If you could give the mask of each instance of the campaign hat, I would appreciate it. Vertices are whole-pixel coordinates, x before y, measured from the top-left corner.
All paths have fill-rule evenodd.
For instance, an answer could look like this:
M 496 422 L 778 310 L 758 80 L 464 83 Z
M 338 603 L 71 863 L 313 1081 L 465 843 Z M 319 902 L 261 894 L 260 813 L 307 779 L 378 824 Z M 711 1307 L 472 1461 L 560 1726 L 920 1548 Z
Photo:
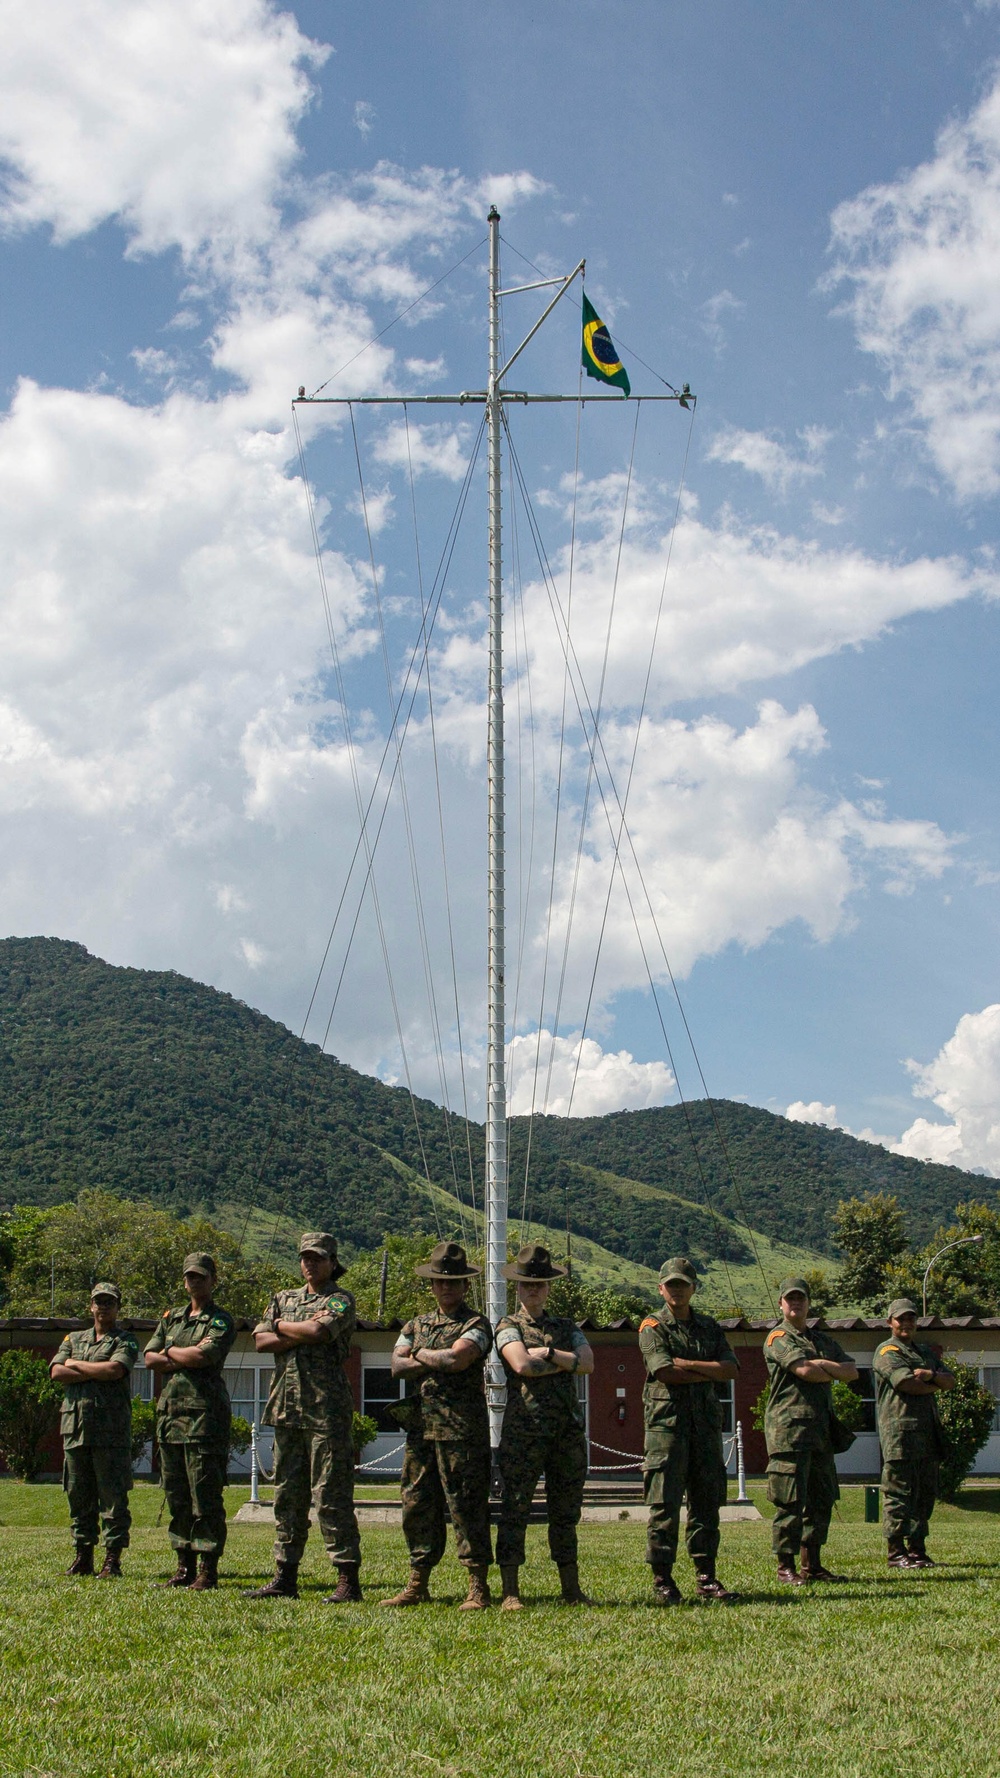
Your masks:
M 522 1246 L 515 1259 L 500 1268 L 502 1277 L 513 1282 L 531 1282 L 544 1281 L 566 1276 L 567 1268 L 554 1264 L 549 1250 L 540 1244 L 529 1243 Z
M 427 1261 L 415 1267 L 416 1275 L 429 1279 L 465 1279 L 480 1276 L 480 1268 L 470 1264 L 464 1248 L 456 1242 L 442 1241 L 437 1244 L 428 1256 Z

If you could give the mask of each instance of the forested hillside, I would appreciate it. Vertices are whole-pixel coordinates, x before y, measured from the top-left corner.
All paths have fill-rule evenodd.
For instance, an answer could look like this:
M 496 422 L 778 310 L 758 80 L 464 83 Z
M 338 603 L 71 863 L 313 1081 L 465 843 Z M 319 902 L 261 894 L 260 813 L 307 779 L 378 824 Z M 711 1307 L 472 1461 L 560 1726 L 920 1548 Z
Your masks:
M 385 1233 L 434 1229 L 442 1207 L 420 1184 L 425 1168 L 434 1186 L 469 1203 L 469 1151 L 478 1199 L 483 1165 L 483 1129 L 446 1116 L 431 1101 L 418 1101 L 419 1137 L 408 1093 L 358 1073 L 236 999 L 177 974 L 111 967 L 68 940 L 0 940 L 0 1203 L 48 1205 L 95 1184 L 160 1203 L 179 1213 L 240 1204 L 334 1227 L 349 1247 L 374 1246 Z M 844 1135 L 727 1101 L 715 1107 L 732 1175 L 707 1102 L 585 1119 L 538 1118 L 533 1125 L 526 1214 L 553 1229 L 571 1228 L 631 1262 L 647 1264 L 667 1251 L 688 1250 L 701 1260 L 745 1264 L 752 1258 L 747 1223 L 774 1241 L 830 1252 L 830 1215 L 841 1198 L 871 1190 L 895 1191 L 906 1211 L 912 1240 L 921 1239 L 965 1198 L 992 1195 L 995 1188 L 955 1169 L 908 1161 Z M 511 1213 L 521 1212 L 527 1127 L 522 1118 L 511 1126 Z

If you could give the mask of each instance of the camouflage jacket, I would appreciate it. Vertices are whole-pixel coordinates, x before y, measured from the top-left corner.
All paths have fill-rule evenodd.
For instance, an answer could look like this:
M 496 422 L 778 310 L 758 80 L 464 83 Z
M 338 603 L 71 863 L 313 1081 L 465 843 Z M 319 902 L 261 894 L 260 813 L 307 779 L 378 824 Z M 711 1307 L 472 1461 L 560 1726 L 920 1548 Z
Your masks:
M 125 1366 L 125 1375 L 119 1379 L 103 1382 L 96 1379 L 67 1383 L 61 1409 L 60 1428 L 64 1450 L 83 1446 L 129 1448 L 131 1441 L 131 1393 L 130 1374 L 138 1356 L 138 1345 L 133 1336 L 119 1329 L 100 1337 L 90 1328 L 66 1335 L 51 1363 L 63 1363 L 72 1358 L 88 1362 L 116 1362 Z
M 942 1454 L 943 1440 L 935 1395 L 919 1396 L 901 1392 L 897 1386 L 917 1370 L 942 1368 L 938 1356 L 929 1346 L 893 1335 L 876 1349 L 873 1364 L 876 1383 L 878 1426 L 883 1457 L 891 1461 L 925 1456 L 935 1461 Z
M 639 1345 L 648 1375 L 643 1390 L 646 1456 L 656 1455 L 671 1443 L 676 1432 L 684 1430 L 715 1444 L 722 1432 L 722 1408 L 717 1384 L 710 1381 L 680 1384 L 658 1381 L 654 1373 L 678 1357 L 730 1364 L 737 1362 L 720 1325 L 710 1316 L 691 1309 L 688 1320 L 676 1320 L 666 1303 L 658 1314 L 644 1318 L 640 1324 Z
M 166 1377 L 157 1404 L 157 1438 L 160 1443 L 206 1442 L 228 1448 L 231 1418 L 230 1398 L 222 1376 L 223 1365 L 236 1337 L 236 1324 L 228 1312 L 211 1301 L 195 1314 L 188 1303 L 165 1311 L 145 1351 L 163 1353 L 171 1347 L 189 1347 L 207 1339 L 208 1363 L 196 1369 L 181 1369 Z
M 850 1362 L 849 1356 L 835 1339 L 823 1332 L 806 1329 L 800 1332 L 784 1319 L 766 1338 L 764 1350 L 769 1380 L 769 1394 L 765 1417 L 765 1436 L 769 1455 L 781 1452 L 830 1449 L 830 1424 L 832 1412 L 832 1383 L 811 1382 L 795 1377 L 793 1367 L 805 1359 L 824 1358 L 840 1363 Z
M 322 1340 L 294 1346 L 290 1351 L 275 1354 L 273 1380 L 262 1420 L 267 1425 L 295 1427 L 314 1432 L 327 1432 L 334 1421 L 350 1420 L 354 1402 L 344 1369 L 357 1319 L 354 1297 L 334 1283 L 329 1283 L 318 1293 L 306 1285 L 277 1292 L 255 1331 L 277 1331 L 277 1321 L 299 1322 L 318 1318 L 323 1331 Z
M 506 1372 L 507 1392 L 503 1431 L 524 1428 L 547 1435 L 583 1431 L 585 1421 L 576 1375 L 565 1371 L 537 1377 L 520 1377 L 508 1368 Z M 535 1356 L 542 1350 L 578 1351 L 587 1345 L 586 1337 L 570 1317 L 545 1313 L 537 1320 L 520 1303 L 514 1313 L 503 1317 L 497 1327 L 496 1346 L 502 1357 L 506 1345 L 519 1341 Z
M 464 1303 L 450 1316 L 445 1316 L 437 1309 L 420 1314 L 405 1325 L 397 1339 L 395 1350 L 408 1354 L 421 1348 L 442 1349 L 450 1347 L 460 1339 L 470 1340 L 477 1348 L 479 1355 L 465 1371 L 451 1373 L 429 1372 L 419 1380 L 420 1424 L 411 1429 L 411 1437 L 421 1436 L 444 1442 L 479 1443 L 490 1438 L 483 1376 L 485 1362 L 494 1341 L 490 1323 Z

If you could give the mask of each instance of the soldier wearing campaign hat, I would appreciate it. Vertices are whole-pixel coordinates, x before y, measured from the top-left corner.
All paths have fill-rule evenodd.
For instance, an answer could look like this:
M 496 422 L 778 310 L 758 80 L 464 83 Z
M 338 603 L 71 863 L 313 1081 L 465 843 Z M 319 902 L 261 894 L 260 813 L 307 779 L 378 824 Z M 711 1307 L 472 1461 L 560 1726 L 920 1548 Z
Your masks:
M 569 1315 L 551 1314 L 546 1307 L 552 1281 L 567 1274 L 543 1245 L 528 1243 L 521 1248 L 515 1260 L 501 1268 L 504 1277 L 517 1285 L 517 1307 L 499 1321 L 495 1340 L 508 1374 L 506 1400 L 498 1458 L 503 1490 L 496 1547 L 503 1588 L 502 1609 L 519 1609 L 519 1570 L 525 1559 L 525 1531 L 535 1490 L 541 1475 L 545 1475 L 549 1549 L 559 1572 L 562 1597 L 567 1604 L 588 1604 L 579 1582 L 577 1533 L 588 1463 L 584 1416 L 574 1377 L 592 1373 L 595 1356 L 583 1333 Z
M 926 1540 L 937 1491 L 939 1465 L 944 1446 L 934 1397 L 953 1388 L 956 1380 L 932 1347 L 915 1339 L 918 1311 L 915 1302 L 900 1297 L 888 1306 L 890 1337 L 877 1348 L 872 1362 L 876 1382 L 878 1426 L 883 1459 L 882 1479 L 883 1517 L 889 1566 L 896 1568 L 926 1568 L 934 1565 L 926 1550 Z
M 764 1350 L 770 1384 L 764 1427 L 768 1453 L 768 1497 L 776 1509 L 772 1523 L 772 1542 L 781 1582 L 792 1585 L 842 1579 L 822 1565 L 821 1550 L 827 1539 L 833 1506 L 840 1493 L 835 1464 L 832 1382 L 851 1382 L 859 1376 L 856 1364 L 831 1335 L 808 1327 L 810 1300 L 809 1284 L 802 1277 L 789 1277 L 778 1287 L 782 1319 L 766 1338 Z
M 157 1438 L 164 1491 L 170 1511 L 169 1537 L 177 1556 L 177 1570 L 165 1585 L 198 1591 L 215 1589 L 227 1532 L 224 1497 L 231 1427 L 231 1403 L 221 1372 L 237 1333 L 233 1317 L 213 1300 L 218 1274 L 213 1256 L 195 1251 L 184 1258 L 182 1272 L 189 1303 L 165 1311 L 145 1351 L 145 1366 L 161 1377 L 162 1386 L 157 1405 Z
M 491 1455 L 484 1378 L 485 1362 L 494 1341 L 490 1323 L 466 1302 L 467 1284 L 480 1273 L 457 1242 L 441 1241 L 415 1272 L 429 1281 L 436 1309 L 416 1315 L 401 1331 L 392 1354 L 392 1375 L 411 1379 L 418 1392 L 408 1427 L 402 1478 L 403 1530 L 410 1553 L 410 1579 L 401 1592 L 381 1603 L 395 1607 L 415 1606 L 429 1599 L 429 1574 L 442 1558 L 446 1541 L 445 1504 L 454 1528 L 459 1561 L 467 1568 L 470 1583 L 461 1609 L 480 1609 L 491 1604 L 487 1575 L 492 1558 L 489 1513 Z
M 344 1371 L 357 1318 L 354 1297 L 337 1283 L 343 1273 L 334 1236 L 324 1232 L 307 1232 L 300 1238 L 299 1253 L 303 1286 L 277 1292 L 253 1333 L 257 1351 L 274 1353 L 274 1378 L 262 1421 L 274 1427 L 275 1574 L 271 1581 L 249 1593 L 252 1598 L 298 1597 L 298 1572 L 308 1534 L 310 1501 L 314 1507 L 329 1559 L 338 1570 L 338 1584 L 323 1602 L 338 1605 L 360 1603 L 360 1536 L 354 1505 L 353 1397 Z
M 678 1545 L 681 1506 L 686 1492 L 688 1504 L 686 1542 L 695 1569 L 697 1597 L 707 1602 L 727 1602 L 734 1597 L 716 1577 L 716 1562 L 719 1544 L 719 1509 L 727 1493 L 718 1385 L 734 1380 L 739 1366 L 717 1321 L 693 1309 L 690 1302 L 697 1286 L 697 1271 L 689 1258 L 678 1256 L 660 1266 L 658 1289 L 665 1306 L 640 1323 L 639 1343 L 648 1376 L 644 1389 L 644 1494 L 649 1510 L 646 1559 L 652 1568 L 654 1597 L 660 1605 L 678 1604 L 682 1597 L 672 1574 Z
M 116 1325 L 122 1296 L 116 1283 L 101 1280 L 92 1287 L 90 1302 L 92 1327 L 66 1335 L 50 1363 L 51 1378 L 65 1386 L 60 1425 L 64 1455 L 63 1480 L 68 1499 L 75 1552 L 69 1575 L 93 1575 L 99 1516 L 104 1532 L 105 1558 L 98 1578 L 111 1579 L 121 1576 L 121 1552 L 128 1546 L 130 1527 L 129 1493 L 132 1487 L 130 1374 L 139 1354 L 135 1339 Z

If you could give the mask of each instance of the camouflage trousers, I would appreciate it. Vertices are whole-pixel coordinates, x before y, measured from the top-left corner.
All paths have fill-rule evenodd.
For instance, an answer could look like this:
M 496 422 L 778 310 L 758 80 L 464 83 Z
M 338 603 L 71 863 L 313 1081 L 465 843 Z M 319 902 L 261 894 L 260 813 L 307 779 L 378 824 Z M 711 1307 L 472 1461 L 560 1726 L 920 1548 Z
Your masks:
M 772 1548 L 781 1565 L 794 1562 L 803 1544 L 817 1552 L 827 1540 L 833 1507 L 840 1493 L 832 1449 L 792 1451 L 770 1455 L 767 1470 L 767 1498 L 776 1507 L 772 1523 Z
M 350 1425 L 346 1420 L 324 1434 L 292 1426 L 274 1427 L 274 1508 L 276 1532 L 274 1551 L 276 1561 L 296 1565 L 302 1560 L 308 1533 L 310 1505 L 314 1506 L 320 1531 L 331 1563 L 361 1563 L 359 1528 L 354 1508 L 354 1456 Z
M 926 1538 L 937 1492 L 939 1465 L 936 1458 L 919 1456 L 914 1458 L 884 1459 L 881 1481 L 883 1498 L 884 1535 L 888 1540 L 911 1539 L 922 1545 Z
M 497 1562 L 502 1566 L 522 1565 L 525 1560 L 525 1532 L 536 1486 L 544 1471 L 547 1509 L 549 1550 L 557 1566 L 576 1562 L 578 1550 L 577 1527 L 581 1514 L 584 1484 L 588 1467 L 587 1448 L 583 1432 L 563 1427 L 542 1433 L 520 1422 L 504 1423 L 498 1457 L 503 1489 L 497 1538 Z
M 492 1560 L 489 1505 L 491 1456 L 488 1437 L 474 1444 L 410 1436 L 407 1441 L 401 1481 L 402 1525 L 413 1568 L 431 1569 L 441 1561 L 446 1545 L 446 1506 L 454 1528 L 458 1561 L 470 1566 L 489 1565 Z
M 697 1571 L 702 1572 L 714 1564 L 720 1543 L 719 1510 L 726 1493 L 726 1478 L 720 1435 L 702 1438 L 683 1428 L 662 1436 L 655 1448 L 647 1449 L 644 1459 L 643 1494 L 648 1510 L 646 1562 L 653 1566 L 671 1569 L 677 1556 L 681 1506 L 687 1496 L 686 1547 Z
M 94 1547 L 99 1541 L 99 1521 L 103 1528 L 105 1548 L 109 1554 L 117 1553 L 128 1546 L 131 1521 L 129 1493 L 133 1485 L 131 1455 L 128 1447 L 83 1446 L 67 1449 L 64 1454 L 63 1485 L 68 1497 L 72 1533 L 76 1549 Z
M 207 1442 L 163 1443 L 159 1447 L 161 1478 L 170 1514 L 168 1534 L 174 1549 L 192 1549 L 201 1554 L 221 1555 L 226 1543 L 227 1528 L 223 1494 L 226 1478 L 228 1453 L 225 1448 Z

